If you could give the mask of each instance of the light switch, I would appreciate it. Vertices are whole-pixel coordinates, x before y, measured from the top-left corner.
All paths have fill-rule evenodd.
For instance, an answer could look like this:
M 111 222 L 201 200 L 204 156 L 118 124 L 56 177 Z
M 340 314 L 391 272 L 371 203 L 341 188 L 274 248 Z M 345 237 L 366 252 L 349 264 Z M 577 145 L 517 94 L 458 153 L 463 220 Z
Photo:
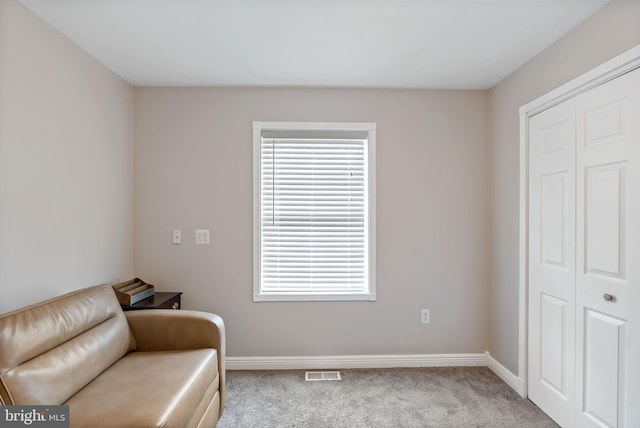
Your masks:
M 181 230 L 173 230 L 172 239 L 172 243 L 175 245 L 180 245 L 182 241 L 182 235 Z
M 201 230 L 196 230 L 195 239 L 195 243 L 201 245 L 209 245 L 210 241 L 210 231 L 207 229 L 203 229 Z

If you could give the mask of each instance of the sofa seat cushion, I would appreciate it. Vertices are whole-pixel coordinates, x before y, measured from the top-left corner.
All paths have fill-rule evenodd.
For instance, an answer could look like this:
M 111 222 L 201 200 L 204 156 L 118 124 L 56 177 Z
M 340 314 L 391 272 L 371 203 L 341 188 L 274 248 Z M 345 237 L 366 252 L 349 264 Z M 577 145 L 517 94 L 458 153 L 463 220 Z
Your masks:
M 134 352 L 128 354 L 110 367 L 66 402 L 70 407 L 70 426 L 75 427 L 187 427 L 204 399 L 211 403 L 219 383 L 216 349 L 199 349 L 197 350 Z

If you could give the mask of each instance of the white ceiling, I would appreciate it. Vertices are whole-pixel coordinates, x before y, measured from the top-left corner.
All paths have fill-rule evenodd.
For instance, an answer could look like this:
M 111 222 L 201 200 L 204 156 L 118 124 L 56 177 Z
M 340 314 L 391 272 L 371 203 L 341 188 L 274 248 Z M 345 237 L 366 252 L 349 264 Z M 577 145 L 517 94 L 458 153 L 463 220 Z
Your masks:
M 491 87 L 602 7 L 608 0 L 20 0 L 28 7 L 132 85 L 147 86 L 292 86 L 481 89 Z

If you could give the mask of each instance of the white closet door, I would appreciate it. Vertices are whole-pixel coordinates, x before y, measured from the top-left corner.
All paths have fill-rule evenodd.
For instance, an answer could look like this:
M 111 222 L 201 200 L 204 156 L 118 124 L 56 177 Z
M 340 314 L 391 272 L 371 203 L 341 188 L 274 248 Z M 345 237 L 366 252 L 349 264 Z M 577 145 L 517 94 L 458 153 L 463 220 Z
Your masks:
M 576 368 L 577 412 L 577 425 L 581 427 L 640 427 L 640 70 L 636 70 L 576 97 L 577 143 L 577 237 L 576 316 L 577 324 L 576 345 L 577 361 Z
M 528 397 L 557 422 L 565 427 L 572 426 L 574 413 L 575 311 L 575 113 L 574 100 L 569 100 L 531 118 L 529 122 L 530 199 L 529 232 L 529 341 Z

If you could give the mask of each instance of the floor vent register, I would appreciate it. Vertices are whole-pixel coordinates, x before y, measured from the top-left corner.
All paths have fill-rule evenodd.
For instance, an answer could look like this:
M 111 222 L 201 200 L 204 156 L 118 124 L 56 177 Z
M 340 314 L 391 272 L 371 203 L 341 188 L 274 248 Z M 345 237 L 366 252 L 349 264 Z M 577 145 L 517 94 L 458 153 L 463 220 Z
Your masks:
M 341 376 L 339 371 L 309 371 L 305 373 L 305 381 L 341 381 Z

